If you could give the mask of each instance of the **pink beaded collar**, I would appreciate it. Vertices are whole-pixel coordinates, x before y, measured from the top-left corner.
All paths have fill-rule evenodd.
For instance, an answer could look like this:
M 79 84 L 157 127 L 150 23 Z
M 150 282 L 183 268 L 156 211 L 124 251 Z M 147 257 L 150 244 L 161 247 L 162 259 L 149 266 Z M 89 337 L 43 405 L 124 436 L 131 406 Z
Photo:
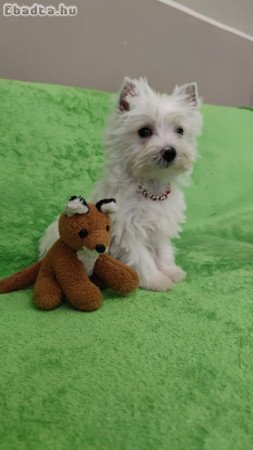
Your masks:
M 145 189 L 142 185 L 138 185 L 137 190 L 137 192 L 142 194 L 145 198 L 148 198 L 154 201 L 163 201 L 168 198 L 171 192 L 171 188 L 169 186 L 167 190 L 159 195 L 157 195 L 153 194 Z

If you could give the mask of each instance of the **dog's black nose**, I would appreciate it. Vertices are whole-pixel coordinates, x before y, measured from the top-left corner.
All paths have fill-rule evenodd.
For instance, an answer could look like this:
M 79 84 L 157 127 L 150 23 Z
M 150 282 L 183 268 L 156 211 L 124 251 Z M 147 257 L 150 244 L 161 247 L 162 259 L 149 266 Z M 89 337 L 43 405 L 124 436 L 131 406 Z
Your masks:
M 98 253 L 104 253 L 106 249 L 106 247 L 104 245 L 100 244 L 101 245 L 97 245 L 95 248 Z
M 176 157 L 176 151 L 174 147 L 169 147 L 165 149 L 164 148 L 163 154 L 163 158 L 168 162 L 172 162 Z

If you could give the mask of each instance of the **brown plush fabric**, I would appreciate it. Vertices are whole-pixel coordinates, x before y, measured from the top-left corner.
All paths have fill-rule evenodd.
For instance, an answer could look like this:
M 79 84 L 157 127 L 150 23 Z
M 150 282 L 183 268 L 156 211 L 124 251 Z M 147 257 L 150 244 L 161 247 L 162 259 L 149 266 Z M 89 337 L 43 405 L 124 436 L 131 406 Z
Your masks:
M 110 255 L 106 253 L 100 256 L 96 262 L 94 270 L 94 274 L 100 278 L 105 284 L 121 294 L 125 294 L 129 293 L 137 288 L 139 284 L 139 278 L 137 273 L 131 268 L 127 266 L 121 262 L 117 260 Z
M 61 303 L 63 292 L 71 304 L 76 308 L 82 310 L 93 310 L 98 309 L 102 302 L 102 296 L 100 290 L 89 279 L 80 260 L 77 259 L 76 250 L 71 248 L 60 239 L 54 245 L 45 257 L 35 284 L 34 293 L 35 302 L 38 307 L 42 309 L 53 309 Z M 67 222 L 62 216 L 63 222 L 69 224 L 73 218 L 67 218 Z M 74 226 L 78 225 L 74 217 Z M 78 244 L 79 249 L 82 248 Z M 71 240 L 73 241 L 73 236 Z
M 77 252 L 85 248 L 95 251 L 98 245 L 108 248 L 110 243 L 110 236 L 111 220 L 108 214 L 101 212 L 94 204 L 90 204 L 88 213 L 68 215 L 64 213 L 60 216 L 59 223 L 60 238 L 52 247 L 42 261 L 1 281 L 0 282 L 0 292 L 7 292 L 25 287 L 35 281 L 34 292 L 34 300 L 37 307 L 46 310 L 51 310 L 60 305 L 64 295 L 74 307 L 80 310 L 90 311 L 98 309 L 102 303 L 102 295 L 99 287 L 110 287 L 122 294 L 129 293 L 139 286 L 139 275 L 133 270 L 106 253 L 100 254 L 95 264 L 91 280 L 86 272 L 83 263 L 77 258 Z M 88 231 L 87 236 L 81 238 L 79 232 L 84 229 Z
M 16 273 L 0 281 L 0 293 L 5 293 L 26 288 L 34 282 L 35 282 L 37 276 L 39 272 L 41 265 L 41 261 L 40 261 L 27 268 L 23 269 Z

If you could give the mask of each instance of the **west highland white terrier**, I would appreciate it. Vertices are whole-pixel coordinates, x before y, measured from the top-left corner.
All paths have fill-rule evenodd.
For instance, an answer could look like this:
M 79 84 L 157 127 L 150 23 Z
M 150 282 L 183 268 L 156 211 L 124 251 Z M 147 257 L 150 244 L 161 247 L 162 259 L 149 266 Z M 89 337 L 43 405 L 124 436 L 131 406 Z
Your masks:
M 185 220 L 185 205 L 182 187 L 187 182 L 197 155 L 196 138 L 201 131 L 202 119 L 196 83 L 186 84 L 176 88 L 171 95 L 159 94 L 152 90 L 145 79 L 131 79 L 127 77 L 124 81 L 106 133 L 104 143 L 107 159 L 102 178 L 96 183 L 92 200 L 97 201 L 103 197 L 116 199 L 117 211 L 113 217 L 111 254 L 133 268 L 139 273 L 142 287 L 150 290 L 159 291 L 171 290 L 176 282 L 182 281 L 186 274 L 175 262 L 175 250 L 170 240 L 179 236 L 181 225 Z M 50 225 L 40 243 L 40 253 L 42 257 L 58 237 L 57 220 Z

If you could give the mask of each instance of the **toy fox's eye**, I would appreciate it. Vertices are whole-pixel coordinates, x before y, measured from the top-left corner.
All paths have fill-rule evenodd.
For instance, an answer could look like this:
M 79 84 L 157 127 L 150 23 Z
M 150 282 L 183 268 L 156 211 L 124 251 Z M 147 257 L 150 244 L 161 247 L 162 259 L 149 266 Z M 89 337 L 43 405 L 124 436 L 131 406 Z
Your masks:
M 108 224 L 106 227 L 106 231 L 110 232 L 108 231 L 110 231 L 110 226 Z
M 85 238 L 88 234 L 88 233 L 87 229 L 81 229 L 78 234 L 79 234 L 80 238 Z

